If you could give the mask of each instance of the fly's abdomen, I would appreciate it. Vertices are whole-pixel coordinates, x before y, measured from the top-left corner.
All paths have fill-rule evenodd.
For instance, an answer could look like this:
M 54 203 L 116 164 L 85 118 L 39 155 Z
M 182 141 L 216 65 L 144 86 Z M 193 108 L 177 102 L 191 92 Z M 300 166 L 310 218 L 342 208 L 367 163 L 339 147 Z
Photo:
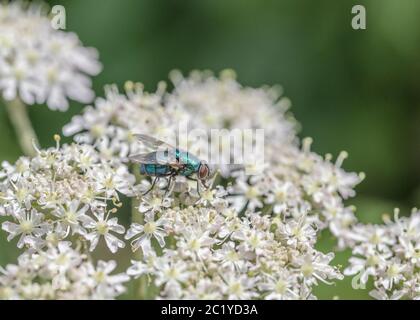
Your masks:
M 140 167 L 140 173 L 144 175 L 153 176 L 167 176 L 171 173 L 171 169 L 170 167 L 166 165 L 152 164 L 141 164 Z

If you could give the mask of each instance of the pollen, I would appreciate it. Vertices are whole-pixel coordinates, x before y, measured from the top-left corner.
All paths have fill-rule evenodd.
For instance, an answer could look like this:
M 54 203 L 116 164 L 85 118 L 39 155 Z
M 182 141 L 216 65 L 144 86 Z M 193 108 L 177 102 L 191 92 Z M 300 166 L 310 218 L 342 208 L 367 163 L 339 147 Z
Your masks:
M 72 224 L 76 224 L 77 222 L 77 217 L 75 212 L 71 211 L 66 211 L 65 214 L 65 220 L 70 223 Z
M 101 221 L 97 223 L 96 230 L 97 230 L 99 234 L 104 235 L 108 233 L 109 229 L 109 228 L 106 222 L 105 221 Z
M 251 187 L 253 186 L 249 187 L 247 191 L 246 192 L 246 197 L 249 199 L 253 199 L 258 197 L 259 195 L 258 189 L 255 187 Z
M 240 282 L 235 282 L 231 284 L 229 288 L 230 293 L 231 293 L 238 296 L 242 295 L 243 289 L 243 288 Z
M 277 282 L 275 286 L 275 291 L 280 294 L 284 294 L 286 292 L 287 288 L 287 283 L 285 282 L 286 281 L 281 280 L 277 281 Z
M 302 274 L 306 277 L 310 277 L 313 273 L 314 272 L 314 268 L 312 264 L 310 263 L 306 263 L 301 266 L 301 270 Z
M 144 225 L 144 232 L 147 234 L 152 234 L 156 231 L 157 227 L 155 222 L 149 222 Z
M 95 273 L 94 277 L 97 283 L 101 283 L 105 281 L 106 279 L 106 275 L 103 271 L 99 271 Z
M 34 227 L 33 222 L 29 220 L 23 220 L 20 224 L 20 228 L 22 232 L 22 233 L 27 234 L 31 233 L 33 231 Z
M 392 277 L 396 277 L 399 273 L 399 269 L 397 265 L 393 264 L 388 268 L 387 273 L 387 275 L 392 278 Z

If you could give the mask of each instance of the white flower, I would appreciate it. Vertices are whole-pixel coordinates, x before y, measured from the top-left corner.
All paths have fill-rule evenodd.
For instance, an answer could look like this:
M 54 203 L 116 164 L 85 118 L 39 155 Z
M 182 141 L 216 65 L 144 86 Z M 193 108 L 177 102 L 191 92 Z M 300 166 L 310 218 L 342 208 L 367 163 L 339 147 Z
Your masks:
M 125 167 L 121 166 L 116 169 L 112 168 L 104 168 L 104 170 L 96 170 L 94 178 L 97 182 L 99 187 L 103 189 L 106 197 L 110 199 L 113 198 L 119 199 L 118 192 L 131 195 L 131 185 L 135 182 L 135 178 L 131 175 Z
M 139 207 L 139 211 L 142 215 L 150 211 L 153 213 L 158 212 L 163 209 L 166 208 L 170 207 L 171 201 L 172 200 L 166 197 L 162 199 L 162 195 L 158 195 L 154 192 L 151 196 L 145 197 L 142 200 Z
M 178 72 L 170 73 L 175 89 L 171 92 L 165 92 L 164 84 L 159 84 L 158 89 L 155 93 L 145 93 L 142 84 L 126 82 L 126 94 L 119 93 L 115 85 L 105 88 L 105 98 L 97 98 L 94 107 L 87 107 L 82 115 L 77 116 L 63 129 L 66 135 L 76 134 L 74 140 L 95 145 L 104 157 L 115 160 L 120 159 L 124 161 L 128 155 L 144 151 L 141 144 L 133 137 L 133 133 L 141 132 L 173 143 L 180 122 L 188 122 L 189 129 L 197 128 L 207 130 L 224 127 L 228 129 L 237 128 L 251 129 L 265 128 L 264 164 L 260 176 L 246 176 L 247 165 L 229 165 L 215 163 L 216 167 L 222 170 L 223 178 L 230 178 L 232 185 L 227 189 L 231 194 L 230 199 L 237 209 L 254 211 L 264 208 L 265 212 L 288 215 L 289 210 L 306 207 L 314 219 L 314 224 L 321 229 L 328 227 L 342 230 L 343 238 L 339 239 L 341 248 L 349 241 L 347 231 L 354 220 L 350 220 L 344 209 L 343 199 L 354 196 L 354 186 L 363 179 L 363 175 L 345 172 L 341 167 L 347 155 L 344 151 L 339 155 L 335 163 L 331 163 L 332 156 L 321 157 L 310 150 L 311 139 L 304 139 L 300 149 L 296 142 L 295 122 L 287 112 L 290 102 L 287 98 L 280 98 L 279 90 L 275 88 L 251 88 L 243 87 L 236 81 L 233 71 L 227 70 L 218 78 L 207 72 L 192 72 L 190 77 L 184 77 Z M 204 141 L 193 140 L 186 141 L 189 151 L 196 150 L 200 151 Z M 150 207 L 149 197 L 140 204 L 141 210 L 156 210 L 157 200 Z M 218 141 L 209 141 L 209 150 L 219 150 Z M 192 204 L 189 197 L 181 197 L 182 202 Z M 202 192 L 199 202 L 205 201 L 206 193 Z M 191 194 L 195 194 L 195 188 L 187 188 Z M 141 178 L 140 185 L 144 184 Z
M 46 251 L 45 255 L 52 263 L 46 266 L 49 272 L 53 274 L 58 274 L 61 276 L 65 274 L 68 269 L 76 267 L 80 264 L 82 258 L 80 254 L 72 249 L 70 242 L 59 242 L 56 247 L 56 250 L 51 250 Z M 52 280 L 55 281 L 55 279 Z
M 278 275 L 274 276 L 268 275 L 265 279 L 265 281 L 261 283 L 260 288 L 263 291 L 267 292 L 268 294 L 264 299 L 271 300 L 295 300 L 300 296 L 292 289 L 298 287 L 298 280 L 297 275 L 292 273 L 285 270 Z
M 2 229 L 10 234 L 8 236 L 8 241 L 12 240 L 16 236 L 21 235 L 17 245 L 21 249 L 25 244 L 27 242 L 28 238 L 32 236 L 36 238 L 44 235 L 48 230 L 48 224 L 43 221 L 44 215 L 38 212 L 34 209 L 28 212 L 23 209 L 17 209 L 11 214 L 17 223 L 7 221 L 2 224 Z
M 148 177 L 140 176 L 130 191 L 139 199 L 139 211 L 145 219 L 142 223 L 133 223 L 125 236 L 132 240 L 132 250 L 142 249 L 145 260 L 133 260 L 129 273 L 135 276 L 146 276 L 157 288 L 159 298 L 171 299 L 202 298 L 315 299 L 311 289 L 321 281 L 327 283 L 343 276 L 331 263 L 334 254 L 323 254 L 314 248 L 321 229 L 330 228 L 339 239 L 340 248 L 355 242 L 350 231 L 356 220 L 351 209 L 345 207 L 343 200 L 355 195 L 354 188 L 362 179 L 362 175 L 347 173 L 340 167 L 347 153 L 341 153 L 334 164 L 331 156 L 321 157 L 310 150 L 311 139 L 304 139 L 300 147 L 296 133 L 295 122 L 288 112 L 290 101 L 282 97 L 279 88 L 251 88 L 240 86 L 232 71 L 224 71 L 219 78 L 207 72 L 192 72 L 189 77 L 183 77 L 178 71 L 171 74 L 174 90 L 168 93 L 164 84 L 160 83 L 156 92 L 146 93 L 142 84 L 126 82 L 125 93 L 120 93 L 115 85 L 105 87 L 105 98 L 98 98 L 93 106 L 86 107 L 82 115 L 75 116 L 63 130 L 66 135 L 74 135 L 75 141 L 93 146 L 101 156 L 115 165 L 137 170 L 127 159 L 131 155 L 149 151 L 135 139 L 134 133 L 144 133 L 172 144 L 176 143 L 176 133 L 181 122 L 188 122 L 188 129 L 203 129 L 208 132 L 216 128 L 265 129 L 264 161 L 260 163 L 232 165 L 213 163 L 221 172 L 221 177 L 207 183 L 214 186 L 197 194 L 195 182 L 186 182 L 185 177 L 177 177 L 166 195 L 159 182 L 146 196 L 141 195 L 151 187 Z M 218 141 L 203 141 L 192 139 L 185 142 L 188 150 L 204 160 L 200 152 L 203 146 L 219 151 Z M 233 148 L 228 156 L 233 156 L 238 148 Z M 286 276 L 292 280 L 283 283 Z M 107 180 L 100 177 L 101 185 Z
M 84 299 L 114 299 L 125 291 L 123 284 L 130 278 L 124 274 L 111 275 L 110 273 L 114 270 L 116 265 L 115 261 L 104 262 L 100 260 L 96 266 L 84 255 L 78 251 L 71 248 L 69 243 L 60 243 L 55 247 L 50 247 L 46 250 L 34 253 L 27 252 L 22 254 L 18 259 L 17 265 L 7 265 L 4 269 L 0 267 L 0 299 L 63 299 L 67 300 Z
M 5 100 L 13 100 L 19 98 L 28 105 L 46 103 L 50 109 L 65 111 L 69 105 L 68 99 L 72 99 L 80 102 L 87 103 L 93 100 L 94 94 L 91 88 L 91 81 L 90 76 L 96 75 L 100 72 L 102 67 L 98 60 L 98 54 L 95 49 L 83 47 L 76 34 L 55 30 L 46 14 L 46 10 L 38 5 L 29 5 L 20 0 L 15 2 L 0 4 L 0 93 Z
M 282 239 L 286 240 L 287 244 L 291 246 L 296 247 L 303 244 L 311 246 L 316 242 L 316 230 L 308 219 L 306 215 L 302 215 L 302 216 L 285 224 L 281 223 L 279 225 L 277 231 Z
M 259 185 L 252 185 L 242 180 L 238 180 L 235 191 L 234 192 L 239 194 L 239 199 L 237 198 L 235 199 L 236 207 L 239 208 L 248 208 L 252 210 L 256 208 L 262 208 L 264 203 L 260 200 L 263 194 L 261 189 Z
M 317 283 L 317 279 L 321 281 L 328 284 L 327 279 L 342 279 L 343 277 L 337 269 L 329 265 L 334 256 L 333 252 L 326 255 L 319 252 L 311 252 L 301 257 L 295 258 L 294 261 L 300 268 L 303 277 L 305 282 L 310 283 L 312 282 Z
M 14 63 L 9 64 L 9 65 L 2 61 L 0 63 L 1 76 L 0 81 L 0 91 L 2 91 L 4 99 L 10 101 L 15 99 L 18 97 L 27 104 L 34 104 L 42 88 L 37 84 L 36 80 L 32 78 L 28 70 L 31 66 L 24 60 L 22 56 L 16 55 Z
M 404 295 L 405 294 L 404 290 L 396 290 L 390 297 L 388 294 L 384 289 L 379 289 L 381 290 L 373 290 L 369 293 L 374 299 L 379 300 L 397 300 L 401 299 Z
M 391 289 L 395 286 L 401 281 L 405 280 L 404 273 L 404 272 L 409 270 L 409 267 L 403 264 L 397 259 L 392 259 L 389 263 L 387 267 L 386 271 L 382 279 L 378 281 L 378 284 L 383 286 L 386 290 L 390 290 Z
M 255 213 L 245 215 L 242 219 L 238 217 L 238 213 L 230 207 L 226 199 L 215 196 L 212 200 L 197 202 L 194 206 L 172 209 L 170 208 L 160 211 L 158 221 L 155 214 L 148 212 L 145 217 L 145 226 L 149 223 L 155 223 L 160 220 L 165 221 L 159 231 L 165 239 L 163 252 L 155 246 L 150 245 L 150 239 L 156 235 L 157 227 L 153 228 L 155 233 L 145 233 L 142 225 L 135 224 L 126 236 L 138 234 L 138 238 L 134 240 L 141 243 L 145 256 L 145 260 L 133 260 L 128 273 L 134 276 L 146 275 L 159 289 L 159 298 L 171 299 L 200 298 L 225 299 L 282 298 L 286 299 L 313 298 L 310 288 L 320 280 L 327 283 L 327 279 L 342 279 L 338 270 L 330 265 L 333 254 L 324 255 L 313 248 L 314 241 L 303 237 L 297 245 L 289 245 L 282 234 L 276 231 L 272 218 Z M 276 286 L 269 278 L 278 279 L 285 274 L 296 280 L 286 284 L 286 291 L 281 291 L 281 282 Z M 202 288 L 212 289 L 211 294 L 204 292 Z M 288 229 L 292 227 L 295 220 L 291 219 Z
M 199 279 L 197 284 L 189 286 L 186 290 L 185 299 L 190 300 L 215 300 L 220 298 L 218 291 L 221 289 L 218 287 L 223 286 L 221 280 L 216 282 L 214 279 L 204 278 Z
M 178 284 L 184 282 L 188 279 L 189 275 L 189 271 L 187 269 L 188 265 L 182 261 L 172 261 L 165 259 L 159 259 L 156 264 L 156 284 L 160 286 L 164 284 L 167 285 L 171 285 Z
M 387 257 L 379 254 L 373 250 L 370 250 L 370 254 L 366 254 L 366 259 L 355 257 L 349 258 L 350 266 L 344 270 L 344 275 L 354 275 L 360 273 L 360 280 L 362 284 L 366 284 L 370 276 L 377 276 L 379 269 L 385 269 L 386 265 L 386 261 Z
M 101 236 L 103 236 L 105 240 L 107 246 L 112 253 L 117 252 L 119 248 L 125 248 L 125 243 L 110 232 L 114 232 L 118 234 L 124 234 L 125 230 L 123 226 L 118 224 L 118 220 L 116 217 L 112 218 L 109 218 L 109 213 L 105 218 L 105 212 L 101 210 L 97 212 L 92 212 L 96 220 L 89 217 L 87 217 L 86 221 L 83 225 L 88 231 L 85 237 L 90 243 L 90 251 L 93 251 L 96 247 L 98 243 Z
M 93 297 L 95 299 L 107 299 L 107 297 L 113 297 L 118 296 L 126 290 L 123 284 L 129 280 L 129 276 L 122 274 L 112 275 L 109 273 L 113 272 L 117 265 L 115 261 L 98 261 L 96 268 L 91 264 L 87 266 L 87 281 L 89 285 L 95 287 L 95 293 Z
M 67 234 L 71 228 L 73 233 L 80 233 L 82 234 L 86 231 L 81 227 L 81 222 L 86 221 L 87 218 L 86 213 L 89 207 L 88 205 L 84 205 L 80 208 L 80 202 L 77 200 L 72 200 L 70 203 L 64 206 L 60 206 L 60 207 L 52 213 L 62 221 L 62 226 L 67 226 Z
M 217 241 L 210 236 L 210 231 L 203 231 L 198 229 L 190 228 L 185 228 L 182 233 L 179 237 L 179 241 L 177 243 L 177 247 L 183 252 L 187 255 L 191 254 L 194 260 L 196 256 L 200 259 L 205 259 L 211 254 L 210 250 L 213 244 L 215 244 Z
M 420 212 L 414 208 L 410 217 L 398 217 L 399 210 L 395 210 L 395 221 L 386 218 L 386 225 L 366 225 L 358 224 L 352 228 L 350 237 L 355 240 L 355 245 L 353 248 L 353 257 L 350 258 L 349 265 L 344 272 L 347 275 L 361 274 L 360 279 L 362 283 L 366 283 L 369 278 L 373 278 L 374 288 L 369 294 L 376 299 L 416 299 L 419 295 L 420 279 L 418 269 L 418 262 L 420 242 L 419 224 L 420 218 Z
M 222 268 L 226 268 L 232 270 L 230 271 L 236 270 L 240 271 L 244 267 L 245 263 L 240 252 L 239 253 L 235 246 L 234 242 L 227 242 L 229 243 L 224 243 L 221 249 L 215 250 L 215 260 L 220 261 L 221 265 Z
M 288 208 L 296 206 L 301 200 L 301 195 L 298 188 L 293 184 L 291 182 L 287 181 L 283 183 L 279 180 L 274 178 L 274 184 L 273 188 L 269 192 L 266 202 L 268 204 L 274 204 L 273 209 L 273 213 L 277 214 L 285 212 Z
M 167 223 L 165 219 L 160 218 L 155 221 L 155 214 L 153 212 L 145 214 L 144 225 L 141 225 L 137 223 L 132 223 L 132 224 L 127 232 L 125 238 L 128 239 L 135 237 L 132 241 L 131 244 L 133 251 L 137 250 L 141 247 L 144 253 L 150 252 L 151 246 L 151 239 L 155 238 L 161 247 L 165 247 L 165 237 L 167 234 L 164 228 Z
M 248 300 L 258 295 L 254 290 L 256 289 L 255 286 L 256 279 L 252 279 L 244 275 L 237 275 L 234 273 L 230 273 L 227 275 L 223 276 L 226 285 L 224 289 L 226 295 L 228 299 L 233 300 Z
M 112 250 L 123 246 L 121 240 L 117 240 L 108 232 L 124 233 L 124 228 L 118 225 L 115 218 L 97 221 L 92 218 L 102 217 L 105 211 L 115 214 L 120 206 L 118 189 L 130 192 L 134 178 L 129 174 L 127 168 L 119 164 L 115 166 L 106 160 L 102 159 L 92 146 L 84 145 L 65 145 L 60 147 L 58 143 L 56 147 L 45 150 L 38 150 L 38 155 L 32 159 L 22 158 L 14 165 L 4 164 L 0 181 L 0 213 L 5 216 L 5 221 L 2 226 L 9 234 L 9 240 L 16 236 L 21 235 L 17 246 L 21 247 L 25 244 L 31 248 L 40 249 L 47 245 L 55 245 L 60 241 L 65 240 L 90 242 L 92 248 L 94 248 L 100 235 L 104 235 L 108 245 Z M 104 175 L 99 172 L 106 173 L 107 179 L 103 179 Z M 85 230 L 89 226 L 89 237 Z
M 127 270 L 127 274 L 130 276 L 137 278 L 144 274 L 148 274 L 153 272 L 156 267 L 156 263 L 157 259 L 156 252 L 152 251 L 146 254 L 145 254 L 142 260 L 132 260 L 131 263 L 132 264 Z

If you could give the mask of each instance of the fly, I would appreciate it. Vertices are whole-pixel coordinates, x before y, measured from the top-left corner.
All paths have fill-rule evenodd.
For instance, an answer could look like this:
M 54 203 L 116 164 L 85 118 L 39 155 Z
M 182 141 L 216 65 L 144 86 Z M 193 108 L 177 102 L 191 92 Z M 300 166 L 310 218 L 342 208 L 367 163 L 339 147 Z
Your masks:
M 140 164 L 140 173 L 147 176 L 154 177 L 151 188 L 143 194 L 145 195 L 153 189 L 157 181 L 161 178 L 168 179 L 168 182 L 166 192 L 168 192 L 170 186 L 173 178 L 177 176 L 183 176 L 189 180 L 197 181 L 197 191 L 200 196 L 199 187 L 199 181 L 207 189 L 206 181 L 212 176 L 211 167 L 204 161 L 189 152 L 174 147 L 162 141 L 147 135 L 141 134 L 136 134 L 135 137 L 146 146 L 155 151 L 148 153 L 135 155 L 128 157 L 131 161 Z

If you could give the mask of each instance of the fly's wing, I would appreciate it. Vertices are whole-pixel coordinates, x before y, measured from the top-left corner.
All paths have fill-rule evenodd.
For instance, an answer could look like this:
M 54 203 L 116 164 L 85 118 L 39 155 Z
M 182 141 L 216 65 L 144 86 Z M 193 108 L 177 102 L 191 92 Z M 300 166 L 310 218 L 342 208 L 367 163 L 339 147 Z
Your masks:
M 136 163 L 149 164 L 170 165 L 168 166 L 175 167 L 179 167 L 179 164 L 176 158 L 175 152 L 169 150 L 166 150 L 162 151 L 157 151 L 149 153 L 144 154 L 140 154 L 134 155 L 129 157 L 129 160 Z
M 135 137 L 147 147 L 158 151 L 156 151 L 146 154 L 135 155 L 129 158 L 136 162 L 146 163 L 161 164 L 169 165 L 175 168 L 179 168 L 184 166 L 186 164 L 180 163 L 179 154 L 177 157 L 177 149 L 167 143 L 152 137 L 144 134 L 135 134 Z M 187 153 L 179 149 L 178 153 L 181 152 Z
M 133 162 L 145 164 L 160 164 L 158 161 L 156 152 L 150 152 L 152 153 L 139 154 L 131 156 L 129 156 L 129 160 Z
M 144 134 L 136 134 L 135 137 L 147 147 L 156 150 L 156 151 L 150 153 L 144 154 L 135 155 L 129 158 L 133 161 L 144 163 L 162 164 L 169 165 L 175 168 L 181 168 L 185 166 L 185 159 L 180 159 L 180 154 L 189 154 L 182 150 L 177 149 L 169 144 L 160 140 Z
M 162 150 L 166 149 L 170 150 L 171 149 L 175 149 L 174 147 L 168 144 L 167 143 L 152 137 L 144 134 L 135 134 L 134 136 L 147 147 L 151 149 L 158 150 Z

